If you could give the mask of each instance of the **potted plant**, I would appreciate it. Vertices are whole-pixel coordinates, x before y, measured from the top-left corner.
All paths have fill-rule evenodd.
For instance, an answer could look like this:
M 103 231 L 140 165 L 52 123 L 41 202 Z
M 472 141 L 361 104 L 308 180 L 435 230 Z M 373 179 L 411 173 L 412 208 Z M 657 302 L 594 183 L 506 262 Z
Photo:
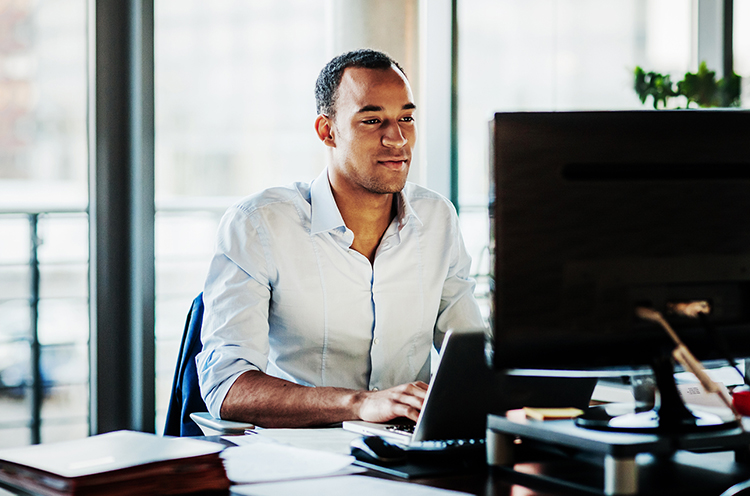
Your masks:
M 653 99 L 653 107 L 658 110 L 660 102 L 662 107 L 666 109 L 668 99 L 683 96 L 686 100 L 685 108 L 689 108 L 694 101 L 699 107 L 736 107 L 740 106 L 741 77 L 734 73 L 729 77 L 716 80 L 716 71 L 709 71 L 705 62 L 701 62 L 697 72 L 693 73 L 688 72 L 681 81 L 673 83 L 670 76 L 654 72 L 645 72 L 639 65 L 635 69 L 635 81 L 634 88 L 643 104 L 649 96 Z

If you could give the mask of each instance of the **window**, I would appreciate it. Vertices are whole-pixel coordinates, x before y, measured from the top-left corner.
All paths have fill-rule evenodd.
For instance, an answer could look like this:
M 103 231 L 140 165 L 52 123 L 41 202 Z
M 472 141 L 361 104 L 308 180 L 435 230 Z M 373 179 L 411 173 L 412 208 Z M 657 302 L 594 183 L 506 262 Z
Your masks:
M 734 68 L 735 72 L 743 77 L 743 108 L 750 108 L 750 28 L 750 1 L 746 0 L 734 0 L 733 27 L 733 52 Z
M 434 47 L 416 50 L 416 2 L 367 3 L 249 0 L 156 0 L 155 5 L 156 162 L 156 430 L 162 429 L 180 336 L 190 300 L 202 290 L 219 216 L 235 199 L 273 185 L 314 178 L 323 169 L 325 150 L 314 135 L 314 82 L 321 67 L 334 53 L 379 41 L 408 68 L 414 82 L 418 77 L 419 57 Z M 86 107 L 86 0 L 46 0 L 42 2 L 7 2 L 0 13 L 0 314 L 0 447 L 85 436 L 88 432 L 88 251 Z M 634 66 L 680 75 L 691 68 L 693 9 L 685 0 L 527 0 L 460 0 L 459 5 L 459 197 L 466 241 L 479 276 L 486 272 L 487 123 L 495 110 L 641 109 L 631 84 Z M 750 0 L 734 0 L 735 71 L 744 76 L 745 95 L 750 84 L 750 30 L 742 29 L 750 20 Z M 40 377 L 33 376 L 37 341 Z M 434 82 L 414 83 L 415 92 Z M 480 277 L 479 294 L 488 291 Z
M 0 448 L 81 437 L 88 434 L 88 246 L 86 120 L 86 2 L 82 0 L 47 0 L 43 2 L 6 2 L 0 12 L 0 184 L 0 365 Z M 35 378 L 36 357 L 41 375 Z M 39 355 L 34 352 L 38 342 Z M 38 286 L 35 275 L 38 268 Z
M 477 264 L 477 273 L 487 273 L 487 257 L 483 256 L 487 233 L 488 163 L 488 124 L 495 111 L 517 111 L 623 109 L 643 108 L 633 89 L 633 70 L 637 66 L 663 73 L 683 74 L 691 68 L 691 3 L 680 0 L 634 0 L 610 2 L 572 0 L 536 0 L 524 2 L 509 0 L 460 0 L 458 4 L 459 55 L 458 70 L 458 142 L 459 200 L 466 242 Z
M 189 304 L 202 289 L 212 253 L 217 223 L 226 208 L 236 199 L 270 186 L 315 178 L 325 166 L 324 150 L 314 133 L 313 123 L 315 118 L 314 85 L 319 71 L 329 58 L 326 34 L 327 11 L 318 4 L 302 0 L 289 0 L 280 2 L 235 0 L 218 2 L 159 0 L 155 4 L 156 188 L 157 205 L 156 236 L 157 431 L 163 428 L 176 357 Z

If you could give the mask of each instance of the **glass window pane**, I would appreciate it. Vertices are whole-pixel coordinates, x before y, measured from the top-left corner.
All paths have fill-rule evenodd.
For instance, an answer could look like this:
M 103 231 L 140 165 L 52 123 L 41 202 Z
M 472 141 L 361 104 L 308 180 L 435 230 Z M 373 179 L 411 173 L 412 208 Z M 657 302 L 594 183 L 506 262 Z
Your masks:
M 30 349 L 28 341 L 20 341 L 10 342 L 4 341 L 0 346 L 0 413 L 0 448 L 19 446 L 25 445 L 31 442 L 30 424 L 31 398 L 30 390 L 27 386 L 31 378 L 30 369 Z
M 0 265 L 0 301 L 16 299 L 25 299 L 27 302 L 30 294 L 30 287 L 29 270 L 28 265 Z
M 628 109 L 643 108 L 633 88 L 633 69 L 640 65 L 646 70 L 682 75 L 690 68 L 691 4 L 680 0 L 624 0 L 613 2 L 602 2 L 595 0 L 536 0 L 521 2 L 510 0 L 460 0 L 459 4 L 459 140 L 460 202 L 462 207 L 487 203 L 488 123 L 493 112 L 502 111 Z
M 46 0 L 42 2 L 4 2 L 0 12 L 0 172 L 0 310 L 3 316 L 0 326 L 0 447 L 31 443 L 30 423 L 32 410 L 30 390 L 32 378 L 29 348 L 32 328 L 30 304 L 31 286 L 29 213 L 40 213 L 38 231 L 42 241 L 38 254 L 42 265 L 40 317 L 44 319 L 67 318 L 72 312 L 60 311 L 49 314 L 46 297 L 79 297 L 72 314 L 83 304 L 86 321 L 72 335 L 66 335 L 71 322 L 41 324 L 41 328 L 53 326 L 57 329 L 54 341 L 76 340 L 87 348 L 88 336 L 87 284 L 88 242 L 86 208 L 87 203 L 86 80 L 86 0 Z M 67 428 L 60 423 L 64 438 L 83 437 L 89 429 Z M 58 226 L 53 215 L 45 215 L 51 211 L 78 212 Z M 75 362 L 87 372 L 87 352 Z M 57 393 L 50 388 L 45 399 L 54 399 Z M 85 399 L 73 409 L 88 408 Z M 58 306 L 66 307 L 68 302 L 60 301 Z M 66 407 L 61 407 L 59 413 L 64 415 Z M 65 266 L 73 261 L 78 266 Z M 81 424 L 80 414 L 75 422 Z
M 733 25 L 733 56 L 734 70 L 738 75 L 742 76 L 742 108 L 750 108 L 750 0 L 734 0 Z
M 325 10 L 315 3 L 304 1 L 251 2 L 240 0 L 217 2 L 160 0 L 155 3 L 156 131 L 157 198 L 161 203 L 173 197 L 207 196 L 242 196 L 269 186 L 315 176 L 324 166 L 324 152 L 312 131 L 315 114 L 313 90 L 318 71 L 327 60 L 324 34 Z
M 39 222 L 38 235 L 40 239 L 39 258 L 42 263 L 68 264 L 73 263 L 88 263 L 88 217 L 84 214 L 58 214 L 42 216 Z
M 28 300 L 20 299 L 0 299 L 0 315 L 2 315 L 2 319 L 0 319 L 0 343 L 4 343 L 19 340 L 28 340 L 30 336 L 30 308 Z M 0 278 L 4 277 L 4 273 L 0 272 Z
M 622 0 L 607 2 L 595 0 L 459 0 L 458 5 L 459 32 L 458 135 L 459 197 L 462 227 L 467 247 L 473 259 L 473 270 L 478 283 L 476 292 L 485 315 L 489 313 L 486 275 L 489 269 L 488 246 L 489 120 L 495 111 L 603 110 L 644 108 L 633 89 L 633 71 L 637 65 L 649 71 L 680 75 L 690 69 L 691 45 L 691 3 L 680 0 Z
M 201 291 L 213 250 L 217 225 L 224 210 L 236 199 L 267 187 L 315 178 L 325 165 L 325 151 L 314 134 L 314 86 L 319 70 L 328 60 L 326 7 L 304 0 L 262 1 L 232 0 L 209 2 L 197 0 L 157 0 L 155 6 L 156 197 L 156 349 L 157 431 L 162 430 L 181 334 L 192 299 Z
M 31 377 L 31 370 L 30 361 L 31 353 L 28 341 L 5 342 L 0 350 L 0 381 L 2 385 L 3 396 L 7 396 L 17 398 L 23 397 L 25 393 L 24 389 L 29 382 Z M 3 420 L 16 420 L 23 417 L 4 416 Z M 28 411 L 23 414 L 28 416 Z
M 0 232 L 3 234 L 0 238 L 0 266 L 11 264 L 26 264 L 29 259 L 30 240 L 29 235 L 29 222 L 28 218 L 17 215 L 0 215 Z M 3 181 L 0 178 L 0 185 Z
M 84 299 L 64 298 L 57 299 L 44 299 L 39 302 L 39 340 L 43 345 L 81 343 L 87 343 L 89 322 L 88 301 Z
M 85 385 L 88 377 L 88 348 L 86 343 L 67 342 L 67 343 L 43 346 L 41 352 L 42 377 L 46 390 L 54 392 L 55 388 L 66 387 L 72 385 Z M 81 415 L 87 411 L 85 398 L 83 403 L 74 406 L 76 415 Z M 72 414 L 73 412 L 56 411 L 53 416 L 62 417 Z M 53 403 L 59 399 L 52 398 Z M 60 403 L 65 402 L 59 398 Z
M 0 207 L 6 209 L 19 207 L 30 208 L 42 205 L 58 208 L 62 205 L 81 207 L 86 205 L 87 188 L 86 105 L 86 2 L 82 0 L 46 0 L 42 2 L 10 2 L 0 12 L 3 42 L 0 48 L 3 62 L 0 66 L 0 109 L 0 189 Z

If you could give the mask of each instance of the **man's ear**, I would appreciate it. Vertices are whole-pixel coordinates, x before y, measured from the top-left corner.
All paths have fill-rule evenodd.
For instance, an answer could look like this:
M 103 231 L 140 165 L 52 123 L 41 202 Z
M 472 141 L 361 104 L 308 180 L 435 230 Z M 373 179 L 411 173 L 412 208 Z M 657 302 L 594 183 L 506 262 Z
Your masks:
M 326 146 L 335 147 L 335 141 L 332 121 L 327 115 L 319 114 L 315 121 L 315 126 L 316 132 L 319 138 Z

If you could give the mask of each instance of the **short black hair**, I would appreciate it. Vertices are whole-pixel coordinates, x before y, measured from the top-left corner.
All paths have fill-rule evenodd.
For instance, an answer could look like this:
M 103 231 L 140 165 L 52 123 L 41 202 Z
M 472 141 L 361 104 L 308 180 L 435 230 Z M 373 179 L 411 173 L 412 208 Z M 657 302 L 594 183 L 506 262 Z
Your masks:
M 394 66 L 406 77 L 405 72 L 398 63 L 387 54 L 383 52 L 371 49 L 358 49 L 340 55 L 332 59 L 321 71 L 316 82 L 315 93 L 317 113 L 333 117 L 335 113 L 334 106 L 339 86 L 345 69 L 352 67 L 375 69 L 387 69 Z

